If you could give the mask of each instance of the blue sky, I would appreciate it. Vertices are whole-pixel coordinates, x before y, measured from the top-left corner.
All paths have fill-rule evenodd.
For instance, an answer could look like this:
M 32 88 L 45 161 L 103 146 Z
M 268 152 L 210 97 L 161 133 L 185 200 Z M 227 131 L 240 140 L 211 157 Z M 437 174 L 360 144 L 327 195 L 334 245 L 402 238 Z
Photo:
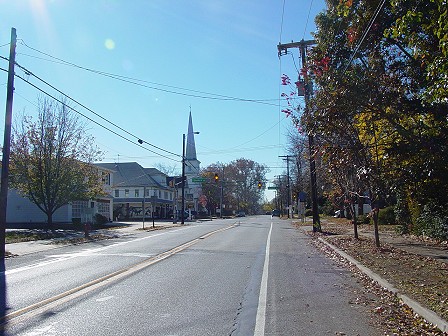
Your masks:
M 8 57 L 11 27 L 16 28 L 18 37 L 16 62 L 81 103 L 96 113 L 129 133 L 125 133 L 81 107 L 71 104 L 80 112 L 129 139 L 130 142 L 91 122 L 87 122 L 89 130 L 96 138 L 97 144 L 104 152 L 103 162 L 122 162 L 135 161 L 146 167 L 153 167 L 159 164 L 176 168 L 179 173 L 181 166 L 178 157 L 145 145 L 149 149 L 163 154 L 158 155 L 138 146 L 136 136 L 146 142 L 180 155 L 182 151 L 182 134 L 187 132 L 190 107 L 195 131 L 201 132 L 195 138 L 198 158 L 202 168 L 216 162 L 227 163 L 242 157 L 271 167 L 267 177 L 271 180 L 285 172 L 286 163 L 278 156 L 286 155 L 286 135 L 291 127 L 291 119 L 285 119 L 281 109 L 285 102 L 279 99 L 281 93 L 290 90 L 280 84 L 280 76 L 285 73 L 295 80 L 300 61 L 297 50 L 279 59 L 277 53 L 277 44 L 311 38 L 311 32 L 315 31 L 314 16 L 325 9 L 324 0 L 116 0 L 0 0 L 0 56 Z M 27 83 L 15 78 L 13 118 L 25 110 L 29 114 L 35 114 L 39 92 Z M 60 96 L 54 90 L 16 68 L 16 73 L 53 95 Z M 0 106 L 5 106 L 7 74 L 0 70 Z M 106 73 L 128 78 L 124 82 L 97 73 Z M 0 69 L 7 69 L 7 62 L 0 58 Z M 0 130 L 3 135 L 4 120 L 2 116 Z M 272 192 L 265 192 L 268 199 L 272 198 Z M 248 102 L 243 100 L 259 100 L 259 102 Z M 96 71 L 85 71 L 80 67 Z

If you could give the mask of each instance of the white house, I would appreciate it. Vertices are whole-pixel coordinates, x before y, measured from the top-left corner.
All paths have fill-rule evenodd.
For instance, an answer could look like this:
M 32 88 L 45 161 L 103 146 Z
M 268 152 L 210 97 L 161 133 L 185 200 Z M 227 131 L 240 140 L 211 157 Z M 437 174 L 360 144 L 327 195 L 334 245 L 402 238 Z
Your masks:
M 111 195 L 111 186 L 113 182 L 113 177 L 110 170 L 98 167 L 99 178 L 101 179 L 102 186 L 106 196 L 92 200 L 84 201 L 75 201 L 63 206 L 56 211 L 53 216 L 53 223 L 64 224 L 76 222 L 92 222 L 94 215 L 98 213 L 104 216 L 108 219 L 112 219 L 113 215 L 113 198 Z M 8 227 L 29 226 L 34 226 L 47 222 L 47 216 L 32 202 L 27 198 L 21 195 L 17 190 L 10 188 L 8 192 L 7 209 L 7 214 L 6 219 Z

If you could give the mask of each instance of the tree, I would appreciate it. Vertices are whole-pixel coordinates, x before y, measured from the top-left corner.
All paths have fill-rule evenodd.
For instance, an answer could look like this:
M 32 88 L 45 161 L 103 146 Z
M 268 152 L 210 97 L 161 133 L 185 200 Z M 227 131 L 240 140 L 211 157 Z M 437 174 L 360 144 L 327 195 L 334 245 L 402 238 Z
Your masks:
M 210 182 L 203 183 L 202 189 L 207 198 L 209 203 L 216 206 L 220 205 L 221 197 L 227 213 L 232 209 L 237 210 L 244 210 L 250 214 L 255 214 L 260 212 L 263 193 L 263 189 L 258 189 L 258 182 L 265 186 L 267 181 L 266 177 L 267 169 L 264 165 L 259 164 L 251 160 L 241 158 L 226 164 L 221 163 L 213 164 L 203 169 L 201 175 L 207 178 Z M 217 182 L 213 181 L 215 173 L 219 178 Z
M 313 79 L 317 92 L 311 102 L 311 113 L 301 120 L 305 127 L 321 136 L 320 150 L 333 174 L 342 173 L 335 181 L 341 188 L 369 190 L 371 202 L 388 200 L 394 193 L 406 198 L 401 204 L 418 204 L 420 208 L 425 204 L 433 202 L 445 206 L 448 197 L 439 191 L 447 189 L 448 159 L 448 139 L 447 76 L 448 68 L 446 43 L 448 32 L 446 1 L 440 0 L 421 1 L 415 0 L 366 1 L 354 0 L 346 1 L 328 0 L 328 11 L 319 15 L 316 20 L 318 31 L 315 35 L 317 45 L 311 52 L 309 66 L 306 70 Z M 402 215 L 407 216 L 408 211 L 403 208 Z M 378 212 L 374 211 L 375 225 Z M 352 194 L 358 191 L 349 189 Z
M 46 98 L 40 98 L 38 106 L 38 115 L 35 122 L 31 116 L 24 115 L 14 128 L 11 144 L 11 185 L 35 204 L 46 214 L 48 227 L 53 230 L 53 215 L 58 209 L 72 201 L 91 199 L 103 193 L 97 169 L 91 163 L 99 160 L 101 153 L 94 144 L 94 138 L 86 133 L 85 125 L 81 123 L 65 102 L 59 103 Z

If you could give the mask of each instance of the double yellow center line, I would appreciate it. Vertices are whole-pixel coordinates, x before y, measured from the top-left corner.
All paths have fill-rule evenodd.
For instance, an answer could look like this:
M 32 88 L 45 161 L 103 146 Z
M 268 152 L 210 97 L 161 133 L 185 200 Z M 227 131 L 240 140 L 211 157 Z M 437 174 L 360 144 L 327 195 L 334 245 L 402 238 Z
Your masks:
M 0 327 L 3 328 L 8 324 L 16 323 L 22 320 L 36 316 L 57 306 L 77 298 L 104 286 L 120 280 L 172 256 L 196 244 L 201 240 L 205 239 L 213 235 L 227 230 L 236 227 L 237 223 L 229 226 L 212 231 L 204 235 L 180 245 L 174 248 L 156 255 L 130 266 L 119 270 L 69 290 L 57 295 L 28 306 L 9 313 L 0 318 Z

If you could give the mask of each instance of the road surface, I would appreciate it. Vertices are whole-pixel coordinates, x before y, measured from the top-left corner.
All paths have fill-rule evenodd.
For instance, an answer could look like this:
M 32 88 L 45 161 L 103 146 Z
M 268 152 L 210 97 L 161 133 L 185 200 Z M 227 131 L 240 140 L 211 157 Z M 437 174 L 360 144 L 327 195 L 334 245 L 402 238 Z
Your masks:
M 362 305 L 353 304 L 359 286 L 347 270 L 336 265 L 309 244 L 309 238 L 291 226 L 290 221 L 268 216 L 251 216 L 242 218 L 210 221 L 159 231 L 139 232 L 127 237 L 62 248 L 7 260 L 6 277 L 8 314 L 4 334 L 33 336 L 44 335 L 222 335 L 383 335 L 370 325 L 368 315 Z

